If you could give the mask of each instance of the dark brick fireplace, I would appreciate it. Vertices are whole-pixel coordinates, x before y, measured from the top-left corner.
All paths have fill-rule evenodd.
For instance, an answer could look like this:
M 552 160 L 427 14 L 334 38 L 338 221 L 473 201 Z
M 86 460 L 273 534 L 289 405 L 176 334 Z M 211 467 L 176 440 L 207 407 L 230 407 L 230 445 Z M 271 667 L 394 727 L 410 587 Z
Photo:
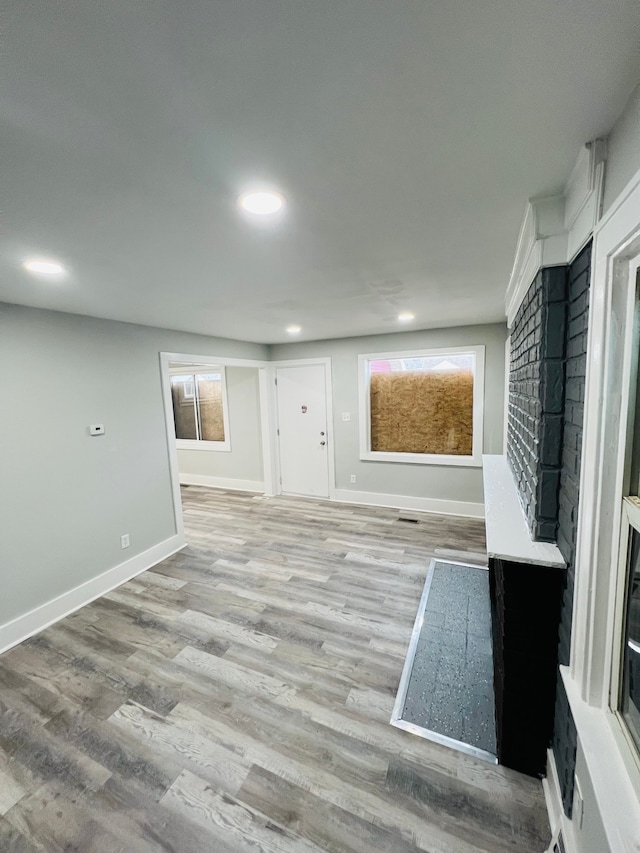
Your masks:
M 582 250 L 570 265 L 542 269 L 533 281 L 519 309 L 511 329 L 509 383 L 507 457 L 532 540 L 555 542 L 567 566 L 562 570 L 492 560 L 491 573 L 497 730 L 501 762 L 534 775 L 545 774 L 547 748 L 552 745 L 561 785 L 565 812 L 571 816 L 577 734 L 557 665 L 569 662 L 581 457 L 589 299 L 591 243 Z

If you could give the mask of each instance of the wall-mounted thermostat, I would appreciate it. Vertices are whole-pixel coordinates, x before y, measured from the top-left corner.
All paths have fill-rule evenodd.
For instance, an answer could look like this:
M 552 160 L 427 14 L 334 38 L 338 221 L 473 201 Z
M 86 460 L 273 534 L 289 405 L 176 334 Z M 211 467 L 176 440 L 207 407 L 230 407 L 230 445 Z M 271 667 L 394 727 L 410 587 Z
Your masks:
M 106 432 L 103 424 L 93 424 L 89 426 L 89 433 L 93 436 L 102 435 Z

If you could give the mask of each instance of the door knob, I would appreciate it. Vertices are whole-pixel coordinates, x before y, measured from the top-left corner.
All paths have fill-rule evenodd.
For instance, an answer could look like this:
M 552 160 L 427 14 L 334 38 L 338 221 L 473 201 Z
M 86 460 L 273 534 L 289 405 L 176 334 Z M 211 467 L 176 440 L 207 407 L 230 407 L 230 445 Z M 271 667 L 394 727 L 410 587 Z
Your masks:
M 326 443 L 324 440 L 319 443 L 323 446 L 327 444 Z
M 323 432 L 322 430 L 320 433 L 321 436 L 324 436 L 325 434 L 324 430 Z

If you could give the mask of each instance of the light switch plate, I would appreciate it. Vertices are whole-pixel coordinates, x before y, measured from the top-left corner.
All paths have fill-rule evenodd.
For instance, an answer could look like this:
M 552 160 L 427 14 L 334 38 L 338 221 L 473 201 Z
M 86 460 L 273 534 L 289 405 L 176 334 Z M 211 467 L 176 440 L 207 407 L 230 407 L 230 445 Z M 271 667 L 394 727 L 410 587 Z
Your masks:
M 93 424 L 89 426 L 89 433 L 93 436 L 102 435 L 106 432 L 103 424 Z

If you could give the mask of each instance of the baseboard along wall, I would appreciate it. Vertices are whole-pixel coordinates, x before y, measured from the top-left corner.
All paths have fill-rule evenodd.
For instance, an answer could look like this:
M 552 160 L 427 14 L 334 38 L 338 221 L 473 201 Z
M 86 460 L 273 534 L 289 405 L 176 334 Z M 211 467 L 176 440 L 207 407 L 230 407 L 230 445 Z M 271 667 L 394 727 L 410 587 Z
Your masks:
M 333 499 L 338 502 L 387 507 L 433 513 L 484 519 L 484 503 L 444 500 L 432 498 L 417 497 L 337 489 Z
M 185 547 L 185 541 L 182 536 L 174 535 L 137 555 L 22 615 L 0 626 L 0 654 L 38 633 L 79 609 L 157 564 Z
M 216 477 L 196 474 L 180 473 L 179 478 L 181 485 L 196 485 L 214 488 L 241 491 L 264 493 L 265 489 L 265 485 L 264 481 L 257 481 L 229 478 Z

